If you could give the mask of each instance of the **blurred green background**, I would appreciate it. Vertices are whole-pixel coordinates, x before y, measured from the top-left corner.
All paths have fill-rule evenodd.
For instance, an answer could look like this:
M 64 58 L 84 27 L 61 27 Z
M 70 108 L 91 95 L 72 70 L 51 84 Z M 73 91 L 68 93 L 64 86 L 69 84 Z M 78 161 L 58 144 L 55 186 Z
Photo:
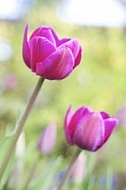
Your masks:
M 16 118 L 22 113 L 37 82 L 38 76 L 31 72 L 24 63 L 22 57 L 22 44 L 24 29 L 27 23 L 30 25 L 30 32 L 31 32 L 41 25 L 47 25 L 51 27 L 56 31 L 57 35 L 61 38 L 65 36 L 78 39 L 83 48 L 83 55 L 81 63 L 73 72 L 70 76 L 63 80 L 59 81 L 50 81 L 46 80 L 36 101 L 35 105 L 25 126 L 25 133 L 26 143 L 29 147 L 30 143 L 37 144 L 38 139 L 43 129 L 52 121 L 56 122 L 58 129 L 58 137 L 56 146 L 51 157 L 57 157 L 59 154 L 66 158 L 65 163 L 69 160 L 71 156 L 72 148 L 67 145 L 64 135 L 64 119 L 67 109 L 71 103 L 73 106 L 73 112 L 79 107 L 83 105 L 89 106 L 94 110 L 99 111 L 104 110 L 114 117 L 118 111 L 126 102 L 126 34 L 123 28 L 107 28 L 89 27 L 70 24 L 67 24 L 58 18 L 56 12 L 56 6 L 61 3 L 58 1 L 44 1 L 38 0 L 31 8 L 21 19 L 13 21 L 5 20 L 0 20 L 0 36 L 3 38 L 8 40 L 13 50 L 12 58 L 6 61 L 0 61 L 0 85 L 1 89 L 0 94 L 0 137 L 2 139 L 6 132 L 10 131 L 14 127 Z M 112 169 L 113 173 L 120 185 L 119 189 L 125 189 L 126 184 L 125 180 L 126 176 L 126 130 L 125 126 L 118 125 L 116 129 L 106 144 L 97 153 L 89 153 L 94 157 L 95 161 L 93 171 L 99 184 L 102 175 L 106 173 L 107 168 Z M 11 75 L 15 76 L 16 80 L 16 85 L 12 88 L 7 88 L 5 84 L 5 79 Z M 28 162 L 32 162 L 30 157 Z

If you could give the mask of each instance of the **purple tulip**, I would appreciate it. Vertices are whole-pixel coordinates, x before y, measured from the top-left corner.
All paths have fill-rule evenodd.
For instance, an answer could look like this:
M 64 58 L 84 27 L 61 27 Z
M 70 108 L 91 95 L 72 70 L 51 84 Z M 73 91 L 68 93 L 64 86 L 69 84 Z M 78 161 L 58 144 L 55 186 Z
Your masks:
M 68 76 L 73 70 L 77 65 L 79 65 L 81 59 L 81 55 L 82 49 L 79 43 L 76 39 L 65 38 L 59 39 L 53 29 L 47 26 L 43 26 L 39 28 L 36 29 L 32 34 L 29 40 L 28 39 L 29 26 L 26 26 L 24 34 L 23 49 L 23 57 L 24 61 L 29 68 L 38 75 L 50 80 L 60 80 Z
M 84 106 L 80 108 L 72 115 L 72 107 L 70 106 L 67 112 L 65 120 L 65 130 L 66 138 L 69 144 L 72 145 L 76 145 L 83 149 L 85 149 L 89 151 L 95 151 L 99 149 L 107 140 L 111 134 L 118 122 L 117 118 L 111 117 L 106 113 L 104 112 L 94 112 L 88 107 Z
M 46 128 L 42 134 L 41 135 L 38 143 L 38 147 L 39 151 L 45 154 L 50 154 L 52 151 L 55 145 L 56 141 L 57 129 L 55 123 L 50 123 Z

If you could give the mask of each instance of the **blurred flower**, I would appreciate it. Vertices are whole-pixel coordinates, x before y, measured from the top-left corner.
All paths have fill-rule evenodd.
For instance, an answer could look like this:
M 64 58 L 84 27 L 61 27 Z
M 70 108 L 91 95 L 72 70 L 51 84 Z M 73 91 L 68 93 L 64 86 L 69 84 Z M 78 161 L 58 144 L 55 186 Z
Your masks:
M 4 78 L 3 83 L 2 85 L 5 90 L 10 90 L 14 89 L 17 85 L 18 81 L 16 76 L 13 74 L 9 74 Z
M 81 152 L 78 156 L 71 170 L 71 173 L 70 173 L 72 177 L 72 178 L 75 182 L 79 184 L 80 183 L 82 182 L 86 174 L 86 164 L 87 158 L 84 152 Z
M 72 115 L 72 107 L 70 106 L 67 112 L 65 120 L 65 130 L 66 138 L 69 144 L 72 145 L 76 145 L 83 149 L 85 149 L 89 151 L 95 151 L 99 149 L 107 140 L 111 134 L 118 122 L 118 121 L 116 118 L 110 117 L 107 113 L 103 112 L 94 112 L 88 107 L 84 106 L 80 108 Z
M 124 104 L 119 110 L 117 113 L 117 117 L 119 121 L 119 125 L 124 127 L 125 126 L 126 128 L 126 104 Z
M 29 40 L 28 39 L 28 34 L 29 28 L 30 27 L 26 26 L 24 34 L 23 49 L 23 57 L 24 61 L 29 68 L 38 75 L 50 80 L 59 80 L 64 78 L 67 77 L 80 62 L 81 58 L 81 53 L 82 49 L 79 43 L 76 39 L 65 38 L 59 39 L 53 29 L 47 26 L 43 26 L 39 28 L 36 29 L 32 34 Z
M 50 123 L 41 135 L 38 143 L 38 147 L 39 151 L 45 154 L 50 154 L 53 149 L 55 145 L 56 140 L 57 130 L 55 123 Z
M 101 174 L 100 177 L 101 175 L 100 184 L 100 188 L 103 189 L 104 189 L 105 185 L 106 187 L 108 183 L 109 186 L 109 188 L 110 186 L 112 190 L 115 190 L 120 189 L 119 186 L 119 178 L 112 172 L 114 171 L 110 171 L 109 172 L 110 168 L 107 168 L 107 173 Z M 108 174 L 109 176 L 109 181 L 108 178 Z

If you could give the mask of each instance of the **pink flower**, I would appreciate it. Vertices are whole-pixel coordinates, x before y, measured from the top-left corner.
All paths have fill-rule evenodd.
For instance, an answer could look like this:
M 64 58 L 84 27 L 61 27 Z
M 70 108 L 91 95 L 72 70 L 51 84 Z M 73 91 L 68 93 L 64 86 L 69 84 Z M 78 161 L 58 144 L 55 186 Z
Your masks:
M 74 164 L 73 165 L 73 166 L 70 173 L 72 177 L 72 178 L 76 184 L 77 182 L 78 184 L 82 182 L 86 174 L 86 170 L 87 158 L 84 152 L 81 152 L 78 156 Z
M 56 140 L 57 130 L 55 123 L 50 123 L 46 128 L 42 134 L 41 135 L 38 143 L 38 147 L 39 151 L 45 154 L 47 154 L 51 153 L 51 152 L 53 149 L 55 145 Z
M 47 26 L 43 26 L 39 28 L 38 28 L 34 31 L 28 41 L 28 37 L 29 27 L 27 26 L 26 26 L 24 34 L 23 49 L 23 57 L 24 61 L 29 68 L 38 75 L 50 80 L 60 80 L 68 76 L 73 70 L 77 65 L 79 65 L 81 59 L 81 55 L 82 49 L 79 43 L 76 39 L 65 38 L 59 39 L 53 29 Z
M 3 83 L 3 88 L 6 90 L 10 90 L 14 89 L 17 85 L 18 84 L 18 80 L 16 76 L 13 74 L 9 74 L 4 78 Z
M 65 131 L 67 142 L 71 145 L 76 145 L 83 149 L 85 149 L 89 151 L 95 151 L 99 149 L 107 140 L 111 134 L 118 122 L 117 118 L 111 117 L 105 112 L 94 112 L 88 107 L 84 106 L 80 108 L 72 115 L 72 107 L 70 106 L 67 112 L 65 120 Z

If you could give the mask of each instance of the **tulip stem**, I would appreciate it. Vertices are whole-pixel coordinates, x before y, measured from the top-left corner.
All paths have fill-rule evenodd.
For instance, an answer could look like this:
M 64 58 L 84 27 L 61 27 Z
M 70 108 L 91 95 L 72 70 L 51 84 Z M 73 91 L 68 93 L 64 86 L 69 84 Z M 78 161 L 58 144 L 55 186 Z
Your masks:
M 12 154 L 15 148 L 16 144 L 17 141 L 23 129 L 25 123 L 32 109 L 32 108 L 37 96 L 44 81 L 44 78 L 40 77 L 34 90 L 30 98 L 24 113 L 22 116 L 17 128 L 16 132 L 13 138 L 7 153 L 5 158 L 1 166 L 0 171 L 0 180 L 2 180 L 2 177 L 6 169 Z
M 76 160 L 78 156 L 80 151 L 76 150 L 74 154 L 68 167 L 63 179 L 60 184 L 58 188 L 56 189 L 58 190 L 62 190 L 68 178 L 73 165 Z

